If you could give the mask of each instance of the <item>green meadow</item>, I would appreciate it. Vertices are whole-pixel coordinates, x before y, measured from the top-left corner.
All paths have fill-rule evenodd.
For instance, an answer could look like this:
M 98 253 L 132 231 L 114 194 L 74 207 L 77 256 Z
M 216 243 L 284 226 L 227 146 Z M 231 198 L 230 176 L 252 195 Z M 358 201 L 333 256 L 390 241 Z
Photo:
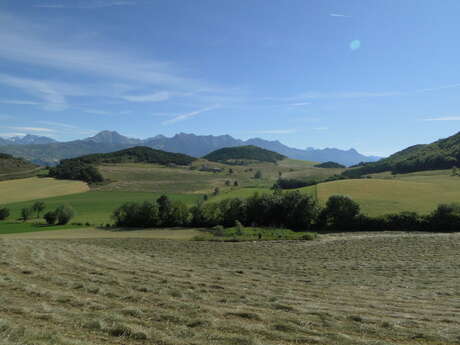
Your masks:
M 349 196 L 360 204 L 363 213 L 372 216 L 377 216 L 390 213 L 396 213 L 404 211 L 411 211 L 426 214 L 430 212 L 442 203 L 451 203 L 460 202 L 460 176 L 451 176 L 450 170 L 439 170 L 397 175 L 391 175 L 390 173 L 376 174 L 367 179 L 356 179 L 335 181 L 299 189 L 317 196 L 320 203 L 324 204 L 331 195 L 339 194 Z
M 60 205 L 70 205 L 75 209 L 76 215 L 72 222 L 75 223 L 89 223 L 92 225 L 98 225 L 111 223 L 111 215 L 114 210 L 125 202 L 139 202 L 155 200 L 161 196 L 161 193 L 133 192 L 113 192 L 91 191 L 89 192 L 57 197 L 38 199 L 45 202 L 48 210 L 54 209 Z M 22 208 L 31 207 L 34 201 L 25 201 L 6 205 L 11 211 L 10 220 L 18 219 Z M 185 202 L 189 206 L 204 196 L 197 194 L 167 194 L 173 200 L 179 200 Z M 6 226 L 5 222 L 0 222 L 0 228 Z

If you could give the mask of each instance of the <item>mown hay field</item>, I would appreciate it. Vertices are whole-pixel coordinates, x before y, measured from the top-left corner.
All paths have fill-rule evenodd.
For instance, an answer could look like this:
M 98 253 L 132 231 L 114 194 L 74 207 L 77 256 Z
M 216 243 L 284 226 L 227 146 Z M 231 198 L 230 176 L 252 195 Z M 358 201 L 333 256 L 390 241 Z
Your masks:
M 34 178 L 18 179 L 16 180 L 0 181 L 0 205 L 14 202 L 32 200 L 40 198 L 45 198 L 59 196 L 85 192 L 89 190 L 88 184 L 82 182 L 76 181 L 58 180 L 50 178 L 44 178 L 32 177 Z
M 323 235 L 319 240 L 304 242 L 265 242 L 219 243 L 146 239 L 142 238 L 61 240 L 0 238 L 0 343 L 5 345 L 20 344 L 49 345 L 147 344 L 190 345 L 226 344 L 267 345 L 310 344 L 345 345 L 444 345 L 460 343 L 460 234 L 447 234 L 360 233 L 341 235 Z

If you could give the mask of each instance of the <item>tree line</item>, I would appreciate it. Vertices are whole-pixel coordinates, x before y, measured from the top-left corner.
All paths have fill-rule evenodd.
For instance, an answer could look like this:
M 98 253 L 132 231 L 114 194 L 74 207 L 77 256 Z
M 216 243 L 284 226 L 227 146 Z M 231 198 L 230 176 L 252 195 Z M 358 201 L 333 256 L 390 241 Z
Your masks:
M 48 225 L 65 225 L 69 223 L 74 216 L 75 212 L 72 207 L 65 205 L 60 205 L 55 209 L 47 212 L 43 216 Z M 20 212 L 20 220 L 26 222 L 34 218 L 40 219 L 42 213 L 46 210 L 46 206 L 45 202 L 41 201 L 37 201 L 31 206 L 22 208 Z M 0 206 L 0 221 L 8 219 L 10 217 L 11 213 L 9 208 Z
M 434 211 L 427 215 L 420 215 L 414 212 L 404 212 L 377 217 L 370 217 L 361 213 L 360 205 L 347 196 L 339 195 L 331 196 L 324 206 L 320 206 L 312 196 L 297 191 L 282 193 L 276 191 L 272 194 L 255 194 L 248 199 L 232 198 L 213 203 L 205 203 L 201 201 L 189 208 L 182 201 L 172 201 L 165 195 L 152 202 L 147 201 L 142 203 L 126 203 L 118 208 L 113 213 L 113 218 L 116 226 L 125 227 L 205 227 L 209 228 L 221 225 L 225 227 L 233 227 L 238 221 L 245 226 L 262 227 L 287 228 L 296 231 L 365 231 L 388 230 L 415 231 L 431 231 L 448 232 L 460 230 L 460 205 L 454 204 L 441 204 Z

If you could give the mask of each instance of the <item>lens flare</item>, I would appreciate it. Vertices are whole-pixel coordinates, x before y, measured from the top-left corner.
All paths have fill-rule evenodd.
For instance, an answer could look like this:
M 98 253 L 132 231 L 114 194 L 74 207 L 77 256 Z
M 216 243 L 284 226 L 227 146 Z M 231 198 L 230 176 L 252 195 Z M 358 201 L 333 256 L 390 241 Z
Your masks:
M 355 40 L 351 41 L 349 45 L 350 49 L 350 50 L 354 51 L 359 49 L 361 46 L 361 41 L 359 40 Z

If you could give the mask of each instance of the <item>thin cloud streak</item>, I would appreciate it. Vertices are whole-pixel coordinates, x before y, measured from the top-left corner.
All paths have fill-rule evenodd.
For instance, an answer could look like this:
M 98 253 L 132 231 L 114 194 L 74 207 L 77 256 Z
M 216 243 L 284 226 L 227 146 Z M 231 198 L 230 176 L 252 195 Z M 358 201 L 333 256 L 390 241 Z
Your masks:
M 42 99 L 45 110 L 57 111 L 66 109 L 68 106 L 65 97 L 45 81 L 34 80 L 30 79 L 20 78 L 3 74 L 0 74 L 0 83 L 12 87 L 20 89 L 24 91 L 37 97 Z
M 162 124 L 165 125 L 173 124 L 182 121 L 195 117 L 202 113 L 212 110 L 213 110 L 219 107 L 218 105 L 217 105 L 205 108 L 195 111 L 179 115 L 169 120 L 163 121 Z
M 0 51 L 0 57 L 16 62 L 20 62 L 74 73 L 78 71 L 92 77 L 96 76 L 104 76 L 118 81 L 122 80 L 149 85 L 173 86 L 177 89 L 214 89 L 209 84 L 177 75 L 170 63 L 157 61 L 151 58 L 128 55 L 123 51 L 117 51 L 90 49 L 83 47 L 69 48 L 68 42 L 61 42 L 47 38 L 43 32 L 43 28 L 14 17 L 5 15 L 0 13 L 0 20 L 3 24 L 0 28 L 0 40 L 2 44 Z M 96 42 L 101 46 L 101 42 Z
M 130 102 L 159 102 L 168 100 L 171 96 L 171 92 L 162 91 L 161 92 L 157 92 L 155 93 L 142 95 L 132 96 L 122 96 L 123 99 Z
M 31 132 L 52 133 L 57 131 L 54 130 L 49 128 L 30 127 L 0 127 L 3 128 L 20 131 Z
M 429 121 L 427 122 L 434 121 L 460 121 L 460 116 L 449 116 L 451 117 L 446 117 L 430 118 L 422 119 L 422 121 Z
M 2 104 L 20 105 L 42 105 L 43 103 L 31 101 L 23 100 L 9 100 L 1 99 L 0 102 Z
M 350 18 L 352 17 L 347 15 L 335 13 L 330 13 L 329 16 L 334 17 L 349 18 Z
M 296 129 L 271 129 L 267 130 L 262 130 L 252 131 L 249 133 L 258 134 L 292 134 L 298 132 Z
M 93 9 L 110 7 L 121 6 L 131 6 L 136 5 L 136 1 L 123 1 L 99 1 L 89 2 L 85 4 L 42 4 L 34 5 L 33 7 L 37 8 L 60 9 Z

